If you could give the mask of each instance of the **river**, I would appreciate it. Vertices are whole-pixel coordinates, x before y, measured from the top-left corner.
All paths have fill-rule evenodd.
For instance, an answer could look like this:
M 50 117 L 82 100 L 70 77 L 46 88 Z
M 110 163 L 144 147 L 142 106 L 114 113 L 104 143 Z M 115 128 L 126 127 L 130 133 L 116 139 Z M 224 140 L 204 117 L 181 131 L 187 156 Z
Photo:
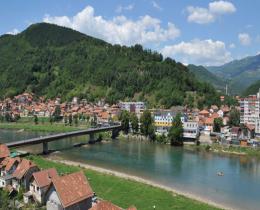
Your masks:
M 260 160 L 243 156 L 230 156 L 197 151 L 192 151 L 181 148 L 174 148 L 168 145 L 161 145 L 133 140 L 111 141 L 98 144 L 75 148 L 70 147 L 75 143 L 87 141 L 86 135 L 81 137 L 75 137 L 55 142 L 50 143 L 49 147 L 52 149 L 60 149 L 58 156 L 69 160 L 76 161 L 116 171 L 143 178 L 153 182 L 204 198 L 213 202 L 236 209 L 247 210 L 260 210 L 260 204 L 259 197 L 260 195 Z M 19 132 L 11 130 L 0 130 L 0 141 L 1 143 L 19 140 L 45 135 L 47 133 L 27 132 Z M 40 145 L 21 148 L 32 152 L 40 152 L 42 147 Z M 217 171 L 223 171 L 225 176 L 217 176 Z

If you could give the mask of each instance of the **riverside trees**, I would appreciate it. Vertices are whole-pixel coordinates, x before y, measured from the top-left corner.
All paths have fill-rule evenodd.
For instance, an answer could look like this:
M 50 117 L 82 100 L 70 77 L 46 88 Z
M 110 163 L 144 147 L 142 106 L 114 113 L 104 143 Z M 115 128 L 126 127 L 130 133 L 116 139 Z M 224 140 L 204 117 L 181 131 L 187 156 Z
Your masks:
M 171 143 L 171 145 L 175 146 L 179 146 L 183 145 L 183 128 L 181 120 L 181 115 L 179 112 L 175 117 L 173 121 L 173 123 L 170 129 L 168 134 L 168 138 Z

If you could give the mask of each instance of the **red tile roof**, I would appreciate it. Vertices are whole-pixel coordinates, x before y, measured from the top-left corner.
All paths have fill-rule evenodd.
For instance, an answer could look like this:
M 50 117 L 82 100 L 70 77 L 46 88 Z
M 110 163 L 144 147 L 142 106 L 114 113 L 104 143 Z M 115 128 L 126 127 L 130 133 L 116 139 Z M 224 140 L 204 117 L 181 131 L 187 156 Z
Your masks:
M 52 181 L 63 207 L 65 208 L 93 196 L 93 192 L 91 187 L 88 182 L 83 172 L 78 172 L 71 174 L 60 177 L 54 177 Z
M 198 113 L 201 115 L 206 115 L 210 113 L 206 110 L 203 110 Z
M 101 201 L 99 202 L 91 208 L 89 209 L 92 210 L 121 210 L 123 209 L 119 207 L 108 201 Z
M 19 157 L 17 158 L 10 158 L 7 164 L 6 165 L 5 170 L 8 171 L 10 170 L 15 163 L 20 163 L 21 159 Z
M 0 158 L 4 158 L 9 156 L 10 154 L 10 152 L 7 146 L 3 144 L 0 144 Z
M 50 168 L 52 169 L 48 169 L 41 171 L 33 173 L 33 177 L 37 184 L 40 188 L 48 186 L 51 184 L 52 178 L 57 177 L 58 177 L 58 174 L 55 168 Z
M 34 163 L 28 160 L 24 159 L 23 158 L 21 162 L 18 166 L 14 172 L 13 175 L 15 177 L 18 179 L 20 179 L 26 174 L 29 169 L 33 167 L 37 167 Z

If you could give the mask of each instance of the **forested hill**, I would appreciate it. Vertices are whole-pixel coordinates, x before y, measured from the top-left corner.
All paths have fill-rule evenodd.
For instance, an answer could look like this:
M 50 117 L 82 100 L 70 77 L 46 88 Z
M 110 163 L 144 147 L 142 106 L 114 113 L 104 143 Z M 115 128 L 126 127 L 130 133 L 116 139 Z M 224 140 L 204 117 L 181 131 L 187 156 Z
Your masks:
M 15 95 L 24 91 L 28 91 L 51 98 L 59 96 L 66 100 L 76 96 L 87 99 L 91 101 L 102 98 L 105 98 L 109 103 L 113 103 L 120 99 L 123 100 L 131 99 L 138 100 L 146 100 L 152 105 L 163 105 L 167 107 L 174 105 L 182 105 L 187 103 L 187 101 L 196 101 L 201 104 L 206 103 L 217 103 L 218 98 L 214 89 L 210 84 L 202 83 L 195 79 L 193 74 L 189 72 L 187 67 L 168 58 L 164 59 L 161 54 L 148 50 L 144 50 L 141 45 L 137 45 L 130 47 L 116 45 L 112 45 L 101 40 L 93 38 L 73 30 L 55 25 L 45 23 L 33 24 L 19 35 L 4 35 L 0 37 L 0 94 L 1 98 Z M 196 94 L 190 94 L 196 90 Z
M 258 93 L 260 89 L 260 80 L 258 80 L 258 81 L 249 86 L 244 92 L 243 95 L 246 96 L 250 95 L 254 95 Z
M 188 69 L 195 75 L 197 79 L 203 82 L 207 82 L 211 84 L 218 90 L 223 91 L 225 87 L 225 81 L 219 77 L 215 75 L 206 69 L 205 67 L 201 66 L 192 65 L 188 65 Z

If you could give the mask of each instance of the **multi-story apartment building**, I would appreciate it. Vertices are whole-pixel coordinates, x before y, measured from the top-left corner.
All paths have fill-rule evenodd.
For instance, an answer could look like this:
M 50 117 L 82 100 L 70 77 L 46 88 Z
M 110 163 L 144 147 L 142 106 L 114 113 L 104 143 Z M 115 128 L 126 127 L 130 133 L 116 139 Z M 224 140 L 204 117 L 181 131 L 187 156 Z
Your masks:
M 183 122 L 183 136 L 185 139 L 196 140 L 199 136 L 199 126 L 198 122 L 194 121 L 185 121 L 187 122 Z
M 245 98 L 241 98 L 240 101 L 240 123 L 244 124 L 253 125 L 255 128 L 255 133 L 260 136 L 260 89 L 259 92 L 258 91 L 257 95 L 251 95 Z
M 146 108 L 145 102 L 121 102 L 120 101 L 119 106 L 121 110 L 125 110 L 127 111 L 136 113 L 137 115 L 143 112 Z

